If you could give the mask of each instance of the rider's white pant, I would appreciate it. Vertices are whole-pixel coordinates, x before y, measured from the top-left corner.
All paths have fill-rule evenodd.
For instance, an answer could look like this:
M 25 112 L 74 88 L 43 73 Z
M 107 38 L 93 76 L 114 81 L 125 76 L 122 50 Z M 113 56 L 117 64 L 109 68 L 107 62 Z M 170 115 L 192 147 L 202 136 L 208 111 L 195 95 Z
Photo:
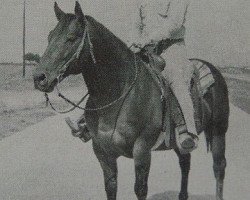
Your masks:
M 173 45 L 164 51 L 161 56 L 163 57 L 166 63 L 166 66 L 163 72 L 162 72 L 164 76 L 165 77 L 170 81 L 172 89 L 177 98 L 182 110 L 185 120 L 188 131 L 197 134 L 196 131 L 194 117 L 194 110 L 189 88 L 190 86 L 190 81 L 193 74 L 194 69 L 190 61 L 188 60 L 186 46 L 185 48 L 184 42 L 182 42 Z

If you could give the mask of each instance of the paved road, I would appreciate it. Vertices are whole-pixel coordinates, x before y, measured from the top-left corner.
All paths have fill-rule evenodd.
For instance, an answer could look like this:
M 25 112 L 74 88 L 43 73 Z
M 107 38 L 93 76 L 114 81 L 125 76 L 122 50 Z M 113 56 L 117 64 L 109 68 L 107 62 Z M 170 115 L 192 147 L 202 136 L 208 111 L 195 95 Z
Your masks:
M 250 76 L 247 74 L 235 74 L 223 73 L 223 76 L 229 79 L 234 79 L 247 82 L 250 82 Z
M 0 178 L 1 182 L 0 187 L 0 200 L 7 200 L 97 200 L 101 200 L 105 199 L 101 169 L 93 153 L 90 143 L 84 144 L 78 139 L 72 137 L 61 116 L 55 116 L 1 141 L 0 146 Z M 231 105 L 231 111 L 230 126 L 227 136 L 227 151 L 228 165 L 226 174 L 225 191 L 225 200 L 249 200 L 249 195 L 250 175 L 249 171 L 250 165 L 249 151 L 250 137 L 249 133 L 250 125 L 249 123 L 250 119 L 249 115 Z M 177 193 L 180 181 L 179 169 L 177 159 L 173 151 L 165 152 L 153 153 L 152 167 L 149 182 L 149 200 L 177 200 Z M 216 200 L 213 196 L 215 185 L 212 169 L 211 155 L 206 153 L 204 142 L 200 142 L 200 148 L 193 153 L 189 189 L 191 196 L 190 200 Z M 118 200 L 131 200 L 135 199 L 133 191 L 134 174 L 133 169 L 133 161 L 122 157 L 119 161 L 119 185 Z M 203 141 L 203 135 L 200 140 Z

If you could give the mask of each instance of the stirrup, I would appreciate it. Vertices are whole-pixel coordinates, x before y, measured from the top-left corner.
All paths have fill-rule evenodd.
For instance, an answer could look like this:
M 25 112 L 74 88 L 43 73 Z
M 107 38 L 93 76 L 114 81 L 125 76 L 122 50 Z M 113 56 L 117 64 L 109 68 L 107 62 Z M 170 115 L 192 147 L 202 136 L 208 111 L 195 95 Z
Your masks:
M 85 123 L 84 124 L 84 125 L 79 124 L 80 132 L 79 138 L 84 142 L 86 143 L 87 142 L 91 139 L 92 139 L 92 137 Z
M 74 137 L 79 137 L 82 141 L 86 143 L 87 142 L 92 138 L 87 128 L 85 122 L 83 125 L 76 123 L 75 123 L 68 117 L 66 117 L 65 120 L 67 124 L 71 129 L 71 132 Z
M 66 124 L 70 127 L 72 134 L 74 137 L 79 137 L 80 133 L 79 135 L 80 129 L 77 123 L 75 123 L 68 117 L 66 117 L 65 120 Z

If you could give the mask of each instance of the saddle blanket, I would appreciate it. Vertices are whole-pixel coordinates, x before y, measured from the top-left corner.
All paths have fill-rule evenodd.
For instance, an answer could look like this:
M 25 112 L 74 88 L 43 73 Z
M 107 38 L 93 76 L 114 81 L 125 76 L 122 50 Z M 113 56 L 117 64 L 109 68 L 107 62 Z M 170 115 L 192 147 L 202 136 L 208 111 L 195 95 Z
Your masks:
M 215 81 L 213 77 L 212 73 L 209 67 L 204 63 L 198 60 L 189 60 L 191 61 L 193 65 L 195 70 L 194 77 L 194 78 L 198 78 L 197 84 L 199 92 L 200 92 L 200 96 L 204 96 L 210 87 Z
M 200 98 L 204 96 L 207 92 L 209 88 L 213 85 L 215 81 L 213 77 L 213 75 L 210 69 L 204 62 L 197 60 L 189 60 L 192 62 L 194 69 L 194 76 L 193 74 L 194 83 L 197 84 L 198 93 L 199 93 L 197 97 L 193 97 L 196 98 Z M 173 138 L 169 130 L 167 130 L 161 132 L 155 144 L 152 148 L 151 150 L 153 151 L 161 149 L 161 147 L 165 142 L 165 145 L 164 145 L 166 149 L 170 149 L 174 147 L 172 146 L 171 146 Z M 177 135 L 175 135 L 174 139 L 175 138 L 178 138 Z M 175 109 L 179 109 L 181 108 L 177 108 Z M 168 119 L 166 118 L 166 120 L 170 120 Z M 175 133 L 173 134 L 178 134 L 176 133 Z

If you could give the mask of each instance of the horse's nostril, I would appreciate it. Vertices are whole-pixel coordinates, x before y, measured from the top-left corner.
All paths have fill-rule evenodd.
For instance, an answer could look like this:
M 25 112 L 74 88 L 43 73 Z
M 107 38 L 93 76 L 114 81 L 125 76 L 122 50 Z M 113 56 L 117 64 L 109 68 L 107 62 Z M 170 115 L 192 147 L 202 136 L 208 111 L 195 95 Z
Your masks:
M 45 74 L 43 74 L 45 73 L 41 74 L 38 76 L 37 77 L 37 81 L 38 81 L 40 85 L 44 85 L 47 84 L 47 78 Z
M 38 78 L 39 81 L 44 81 L 42 80 L 46 79 L 46 75 L 45 74 L 41 74 Z

